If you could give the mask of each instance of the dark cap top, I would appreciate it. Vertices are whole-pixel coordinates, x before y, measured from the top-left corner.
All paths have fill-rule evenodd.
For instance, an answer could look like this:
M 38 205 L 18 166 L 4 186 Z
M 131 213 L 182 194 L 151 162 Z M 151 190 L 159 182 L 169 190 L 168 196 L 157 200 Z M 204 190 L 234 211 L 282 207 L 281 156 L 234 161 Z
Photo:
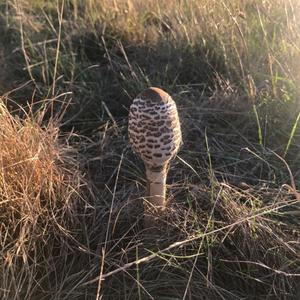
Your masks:
M 171 98 L 169 94 L 165 92 L 161 89 L 156 87 L 150 87 L 141 92 L 136 98 L 140 98 L 140 99 L 156 103 L 166 103 L 170 102 Z

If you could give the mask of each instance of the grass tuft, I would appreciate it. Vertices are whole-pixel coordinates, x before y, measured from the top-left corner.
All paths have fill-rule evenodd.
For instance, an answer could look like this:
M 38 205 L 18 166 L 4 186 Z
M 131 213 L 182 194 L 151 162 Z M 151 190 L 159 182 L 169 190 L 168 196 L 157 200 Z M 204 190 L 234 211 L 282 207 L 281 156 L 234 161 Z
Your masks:
M 1 98 L 0 107 L 0 204 L 1 214 L 0 218 L 1 270 L 1 287 L 2 299 L 9 299 L 17 297 L 17 299 L 32 298 L 34 294 L 43 289 L 42 278 L 54 267 L 55 256 L 59 255 L 70 239 L 69 230 L 76 225 L 76 212 L 80 201 L 80 196 L 83 180 L 76 161 L 76 151 L 66 144 L 62 143 L 59 137 L 59 132 L 54 120 L 42 125 L 40 121 L 43 113 L 41 112 L 35 117 L 28 114 L 22 120 L 16 115 L 14 116 L 9 112 Z

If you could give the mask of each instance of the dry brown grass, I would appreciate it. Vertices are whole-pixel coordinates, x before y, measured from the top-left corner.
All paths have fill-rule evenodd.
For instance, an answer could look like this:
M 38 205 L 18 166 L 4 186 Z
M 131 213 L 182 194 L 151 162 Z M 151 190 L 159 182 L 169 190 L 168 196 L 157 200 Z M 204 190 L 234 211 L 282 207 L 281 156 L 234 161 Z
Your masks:
M 62 144 L 59 138 L 59 132 L 54 120 L 48 121 L 46 125 L 41 124 L 43 112 L 34 117 L 28 113 L 24 119 L 14 116 L 9 112 L 0 98 L 0 213 L 0 255 L 1 267 L 0 280 L 3 297 L 9 299 L 26 297 L 30 299 L 36 288 L 40 289 L 38 274 L 44 273 L 51 265 L 52 256 L 59 253 L 59 249 L 68 239 L 69 234 L 68 229 L 76 224 L 76 207 L 80 198 L 80 188 L 83 182 L 77 164 L 74 159 L 76 152 L 70 147 L 66 143 Z

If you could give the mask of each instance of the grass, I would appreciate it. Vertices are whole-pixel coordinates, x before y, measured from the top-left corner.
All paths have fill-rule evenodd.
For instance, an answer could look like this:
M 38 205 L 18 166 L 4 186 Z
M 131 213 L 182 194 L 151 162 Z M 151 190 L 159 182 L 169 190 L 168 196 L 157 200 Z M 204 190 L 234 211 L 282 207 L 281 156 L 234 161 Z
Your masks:
M 1 292 L 4 298 L 32 298 L 40 284 L 44 273 L 56 259 L 62 249 L 66 255 L 69 251 L 67 245 L 71 240 L 70 229 L 76 225 L 76 208 L 82 200 L 80 196 L 84 181 L 78 167 L 74 150 L 66 144 L 60 144 L 59 135 L 55 120 L 49 121 L 47 125 L 41 126 L 42 111 L 37 117 L 27 115 L 22 120 L 10 114 L 4 104 L 5 99 L 1 99 L 0 108 L 1 132 L 0 138 L 1 148 L 1 174 L 0 178 L 1 220 Z
M 300 174 L 299 137 L 299 83 L 300 57 L 299 4 L 297 0 L 235 1 L 95 1 L 3 0 L 0 4 L 0 138 L 0 252 L 0 294 L 3 299 L 297 299 L 300 295 L 299 195 L 295 188 L 299 187 Z M 178 158 L 173 161 L 168 178 L 170 205 L 162 222 L 164 232 L 157 236 L 148 235 L 142 228 L 142 199 L 145 183 L 143 165 L 129 147 L 127 136 L 127 116 L 130 102 L 142 89 L 151 85 L 161 87 L 171 94 L 177 103 L 181 120 L 184 144 Z

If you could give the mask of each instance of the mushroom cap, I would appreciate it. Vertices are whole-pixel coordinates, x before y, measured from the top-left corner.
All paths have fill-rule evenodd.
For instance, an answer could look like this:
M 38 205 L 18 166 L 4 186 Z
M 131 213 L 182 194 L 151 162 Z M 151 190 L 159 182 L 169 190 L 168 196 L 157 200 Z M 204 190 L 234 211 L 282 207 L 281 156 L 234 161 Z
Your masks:
M 129 134 L 129 140 L 134 150 L 142 159 L 147 166 L 151 168 L 161 167 L 168 163 L 176 154 L 182 142 L 181 128 L 176 105 L 170 95 L 158 88 L 154 87 L 150 87 L 139 94 L 133 101 L 130 107 L 128 132 Z

